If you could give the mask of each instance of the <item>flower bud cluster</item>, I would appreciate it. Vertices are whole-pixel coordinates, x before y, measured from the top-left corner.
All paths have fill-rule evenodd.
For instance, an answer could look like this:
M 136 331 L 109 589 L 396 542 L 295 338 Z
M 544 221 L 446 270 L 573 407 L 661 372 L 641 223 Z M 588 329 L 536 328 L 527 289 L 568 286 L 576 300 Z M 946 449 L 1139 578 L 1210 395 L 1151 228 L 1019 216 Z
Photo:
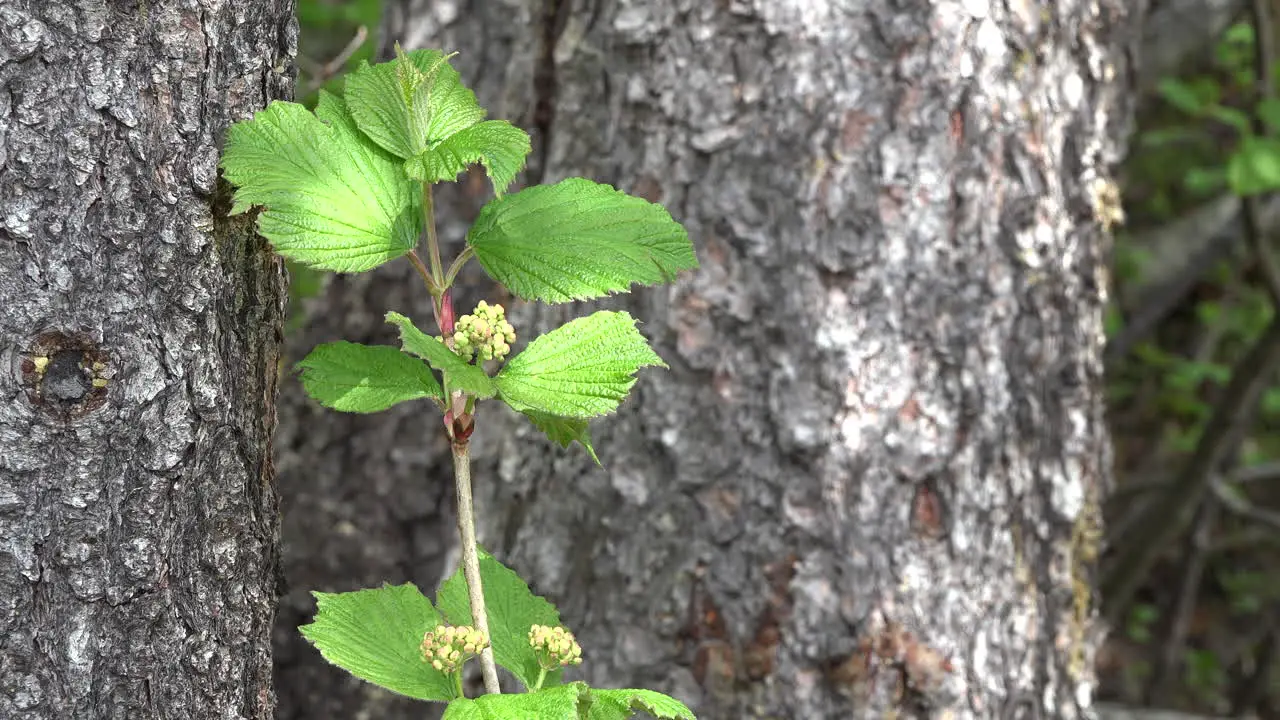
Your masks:
M 420 647 L 424 662 L 431 664 L 436 670 L 446 673 L 454 673 L 470 658 L 476 655 L 490 643 L 486 634 L 470 626 L 453 626 L 439 625 L 433 630 L 426 632 Z
M 577 665 L 582 662 L 582 650 L 573 635 L 563 627 L 551 627 L 533 624 L 528 636 L 542 669 L 551 670 L 561 666 Z
M 502 360 L 507 356 L 516 337 L 513 326 L 506 320 L 504 308 L 500 305 L 490 305 L 482 299 L 477 305 L 473 315 L 464 315 L 457 319 L 454 333 L 452 337 L 455 352 L 469 362 L 477 354 L 480 360 Z

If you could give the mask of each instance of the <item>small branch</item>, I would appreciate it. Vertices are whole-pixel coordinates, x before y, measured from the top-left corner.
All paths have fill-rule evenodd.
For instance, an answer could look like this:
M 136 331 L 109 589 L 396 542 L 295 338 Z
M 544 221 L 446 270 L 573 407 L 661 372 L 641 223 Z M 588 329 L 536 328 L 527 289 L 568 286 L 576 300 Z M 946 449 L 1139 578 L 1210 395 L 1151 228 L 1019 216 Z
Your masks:
M 1280 480 L 1280 461 L 1274 461 L 1236 470 L 1232 477 L 1233 483 L 1249 483 L 1263 481 L 1275 481 Z
M 1145 291 L 1134 303 L 1134 308 L 1122 331 L 1108 342 L 1105 354 L 1108 361 L 1116 361 L 1126 356 L 1140 342 L 1154 332 L 1161 322 L 1175 310 L 1195 288 L 1203 276 L 1223 258 L 1228 257 L 1237 241 L 1234 233 L 1225 233 L 1192 254 L 1181 268 L 1169 274 L 1169 279 Z
M 1280 513 L 1257 507 L 1241 494 L 1229 489 L 1226 482 L 1219 478 L 1211 482 L 1210 487 L 1215 498 L 1226 508 L 1244 518 L 1267 525 L 1280 531 Z
M 1142 519 L 1129 534 L 1113 565 L 1108 568 L 1101 583 L 1101 594 L 1108 607 L 1108 620 L 1115 624 L 1126 613 L 1134 595 L 1162 552 L 1186 525 L 1224 461 L 1236 451 L 1253 417 L 1262 395 L 1280 362 L 1280 310 L 1234 369 L 1230 381 L 1216 404 L 1195 451 L 1163 496 L 1142 514 Z
M 1241 209 L 1241 198 L 1225 188 L 1221 194 L 1166 222 L 1144 229 L 1135 228 L 1131 230 L 1125 244 L 1143 253 L 1142 272 L 1135 277 L 1126 279 L 1117 289 L 1117 298 L 1121 306 L 1130 311 L 1143 307 L 1152 289 L 1161 287 L 1183 274 L 1206 248 L 1216 244 L 1236 244 L 1240 239 L 1239 217 Z M 1266 218 L 1274 225 L 1276 212 L 1271 210 Z
M 423 279 L 424 283 L 433 296 L 436 294 L 434 283 L 429 271 L 416 251 L 411 249 L 407 254 L 408 258 Z
M 1253 709 L 1260 711 L 1262 702 L 1272 685 L 1271 680 L 1280 647 L 1280 629 L 1275 618 L 1280 616 L 1280 603 L 1272 603 L 1272 612 L 1263 615 L 1270 618 L 1269 625 L 1259 643 L 1259 648 L 1254 664 L 1253 672 L 1246 681 L 1237 684 L 1237 691 L 1232 699 L 1231 717 L 1244 717 Z
M 1178 679 L 1176 673 L 1183 654 L 1205 569 L 1211 534 L 1217 515 L 1217 504 L 1210 499 L 1201 504 L 1192 534 L 1187 540 L 1186 546 L 1189 557 L 1175 604 L 1170 615 L 1171 620 L 1162 650 L 1158 669 L 1154 679 L 1148 687 L 1147 698 L 1148 704 L 1157 704 L 1157 699 L 1166 696 L 1172 683 Z
M 1245 550 L 1252 552 L 1280 550 L 1280 535 L 1272 530 L 1254 526 L 1225 535 L 1216 540 L 1212 548 L 1213 555 L 1220 556 Z
M 466 440 L 452 444 L 458 514 L 457 521 L 461 544 L 462 561 L 474 626 L 492 639 L 489 630 L 480 572 L 475 527 L 470 469 L 469 444 Z M 497 694 L 501 692 L 491 645 L 481 652 L 480 657 L 484 685 L 487 693 Z
M 1173 479 L 1168 477 L 1154 477 L 1149 475 L 1144 477 L 1127 481 L 1115 489 L 1108 498 L 1106 502 L 1130 502 L 1134 496 L 1162 490 L 1173 485 Z M 1274 461 L 1253 466 L 1238 468 L 1230 473 L 1226 482 L 1235 485 L 1274 481 L 1280 481 L 1280 461 Z
M 338 55 L 323 65 L 314 68 L 313 74 L 314 76 L 308 84 L 304 95 L 308 95 L 320 89 L 325 83 L 339 72 L 351 57 L 364 43 L 369 35 L 366 26 L 362 25 L 357 28 L 355 35 Z

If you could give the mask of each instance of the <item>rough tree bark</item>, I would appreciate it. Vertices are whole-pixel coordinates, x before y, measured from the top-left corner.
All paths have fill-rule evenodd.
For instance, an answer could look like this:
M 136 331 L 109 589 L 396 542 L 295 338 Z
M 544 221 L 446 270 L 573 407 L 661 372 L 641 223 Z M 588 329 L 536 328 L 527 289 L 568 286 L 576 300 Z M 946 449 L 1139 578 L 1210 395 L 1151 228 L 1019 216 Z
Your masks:
M 284 293 L 283 268 L 245 218 L 227 219 L 228 195 L 218 184 L 217 161 L 225 127 L 291 91 L 296 30 L 290 1 L 129 2 L 10 0 L 0 4 L 0 427 L 0 717 L 8 719 L 272 718 L 270 630 L 278 586 L 278 518 L 270 449 Z
M 514 119 L 532 132 L 535 150 L 525 183 L 584 175 L 664 203 L 689 229 L 704 267 L 669 289 L 645 290 L 606 303 L 545 309 L 515 304 L 513 319 L 525 339 L 603 304 L 629 308 L 673 369 L 645 373 L 623 411 L 593 428 L 605 470 L 549 445 L 508 413 L 482 408 L 474 443 L 481 541 L 557 603 L 589 656 L 582 673 L 593 684 L 660 688 L 687 700 L 704 719 L 882 717 L 893 708 L 918 717 L 1087 717 L 1097 633 L 1092 592 L 1099 496 L 1109 484 L 1110 461 L 1100 395 L 1106 232 L 1116 202 L 1109 178 L 1130 118 L 1131 55 L 1143 6 L 1122 0 L 782 2 L 771 0 L 509 0 L 499 3 L 404 0 L 390 3 L 388 43 L 461 50 L 456 63 L 493 115 Z M 293 392 L 285 487 L 299 507 L 293 538 L 289 626 L 312 612 L 305 588 L 343 589 L 390 580 L 435 584 L 451 525 L 424 526 L 447 509 L 447 457 L 436 426 L 405 411 L 367 419 L 312 415 Z M 415 706 L 345 683 L 288 630 L 294 663 L 282 670 L 285 716 L 416 718 Z M 297 350 L 337 337 L 391 339 L 377 318 L 415 292 L 404 268 L 331 284 Z M 464 183 L 444 234 L 453 239 L 482 197 Z M 333 691 L 323 700 L 306 698 L 324 679 Z M 303 562 L 301 549 L 327 556 Z

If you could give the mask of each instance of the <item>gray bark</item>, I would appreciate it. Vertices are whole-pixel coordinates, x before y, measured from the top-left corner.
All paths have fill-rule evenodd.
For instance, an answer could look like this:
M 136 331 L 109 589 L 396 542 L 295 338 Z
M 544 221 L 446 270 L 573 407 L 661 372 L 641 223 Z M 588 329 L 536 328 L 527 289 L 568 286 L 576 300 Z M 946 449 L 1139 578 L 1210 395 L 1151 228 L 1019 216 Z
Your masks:
M 654 687 L 688 701 L 702 718 L 941 717 L 1079 717 L 1089 715 L 1098 629 L 1092 592 L 1099 498 L 1111 480 L 1100 385 L 1109 167 L 1118 159 L 1132 109 L 1125 93 L 1142 7 L 1121 0 L 1008 3 L 935 0 L 800 3 L 595 0 L 484 3 L 392 2 L 386 42 L 462 51 L 455 62 L 494 116 L 514 119 L 534 135 L 528 184 L 582 174 L 663 203 L 689 228 L 704 267 L 675 285 L 598 303 L 546 309 L 511 303 L 523 339 L 604 305 L 627 308 L 672 369 L 645 373 L 622 411 L 593 428 L 605 470 L 550 445 L 508 412 L 482 405 L 473 444 L 482 542 L 558 604 L 588 656 L 578 676 L 603 686 Z M 312 612 L 304 589 L 344 589 L 386 581 L 435 585 L 449 539 L 447 454 L 435 419 L 407 408 L 367 419 L 317 414 L 293 390 L 281 467 L 287 502 L 298 503 L 297 528 L 286 527 L 290 625 Z M 282 717 L 417 717 L 421 708 L 346 681 L 283 629 Z M 378 318 L 389 308 L 430 316 L 405 267 L 331 283 L 296 351 L 335 337 L 392 339 Z M 457 187 L 444 234 L 455 241 L 483 198 L 483 184 Z
M 7 0 L 0 6 L 0 413 L 0 716 L 7 719 L 271 718 L 272 710 L 270 633 L 278 582 L 278 515 L 270 446 L 284 295 L 283 266 L 253 232 L 249 218 L 227 219 L 228 198 L 216 168 L 224 128 L 290 91 L 296 31 L 290 1 L 142 2 Z

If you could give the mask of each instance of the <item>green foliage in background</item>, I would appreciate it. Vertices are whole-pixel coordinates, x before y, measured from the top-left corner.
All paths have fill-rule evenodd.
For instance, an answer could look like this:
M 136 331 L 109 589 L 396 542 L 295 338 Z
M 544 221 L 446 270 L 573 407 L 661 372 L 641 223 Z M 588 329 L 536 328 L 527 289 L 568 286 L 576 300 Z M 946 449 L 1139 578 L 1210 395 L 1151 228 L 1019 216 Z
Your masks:
M 1230 26 L 1217 43 L 1209 65 L 1179 77 L 1164 78 L 1158 88 L 1159 98 L 1143 114 L 1124 169 L 1126 210 L 1130 229 L 1162 227 L 1226 193 L 1248 198 L 1280 190 L 1280 104 L 1274 88 L 1259 99 L 1255 28 L 1247 21 Z M 1268 325 L 1274 311 L 1269 293 L 1238 255 L 1223 260 L 1205 274 L 1187 301 L 1156 332 L 1107 369 L 1121 484 L 1143 480 L 1151 467 L 1174 467 L 1197 447 L 1218 395 L 1230 380 L 1235 365 Z M 1280 579 L 1210 556 L 1212 585 L 1226 597 L 1219 621 L 1264 611 L 1280 598 Z M 1225 661 L 1194 637 L 1181 663 L 1185 705 L 1213 711 L 1224 703 Z M 1248 468 L 1280 459 L 1280 386 L 1267 390 L 1256 422 L 1244 444 L 1240 464 Z M 1139 247 L 1125 230 L 1118 233 L 1112 272 L 1119 287 L 1142 280 L 1145 268 L 1164 252 L 1159 245 Z M 1159 648 L 1169 618 L 1154 604 L 1142 603 L 1130 608 L 1125 634 L 1131 642 Z M 1108 336 L 1117 337 L 1125 327 L 1124 313 L 1114 304 L 1107 312 Z M 1134 662 L 1126 671 L 1142 681 L 1152 668 L 1145 662 Z M 1157 588 L 1162 601 L 1171 599 L 1176 587 Z M 1244 493 L 1244 489 L 1228 485 L 1228 492 Z

